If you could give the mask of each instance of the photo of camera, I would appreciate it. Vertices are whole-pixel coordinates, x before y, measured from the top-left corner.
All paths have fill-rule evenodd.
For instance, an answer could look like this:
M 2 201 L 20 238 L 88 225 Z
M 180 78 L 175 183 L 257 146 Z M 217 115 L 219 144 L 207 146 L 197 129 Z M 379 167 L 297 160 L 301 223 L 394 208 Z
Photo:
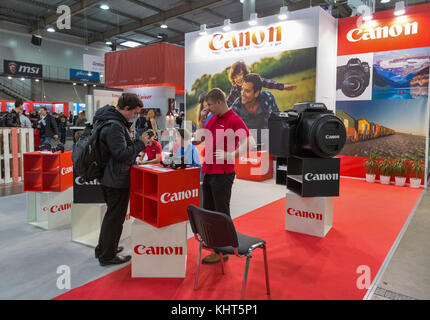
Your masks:
M 292 110 L 288 110 L 284 112 L 272 112 L 269 119 L 269 153 L 274 156 L 279 157 L 289 157 L 293 155 L 300 156 L 306 156 L 326 158 L 334 157 L 340 153 L 346 142 L 346 130 L 342 121 L 322 103 L 307 102 L 295 104 Z
M 370 68 L 368 62 L 361 62 L 361 60 L 357 58 L 351 58 L 346 65 L 337 67 L 337 79 L 336 90 L 341 89 L 344 95 L 352 98 L 357 97 L 363 94 L 363 93 L 369 85 L 370 75 Z

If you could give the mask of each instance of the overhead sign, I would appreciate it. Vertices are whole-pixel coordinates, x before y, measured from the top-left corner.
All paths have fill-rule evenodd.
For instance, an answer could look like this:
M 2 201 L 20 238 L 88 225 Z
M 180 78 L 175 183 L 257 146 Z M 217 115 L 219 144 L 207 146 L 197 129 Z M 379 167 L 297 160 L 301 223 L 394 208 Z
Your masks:
M 99 56 L 84 54 L 83 57 L 83 61 L 84 69 L 93 72 L 105 73 L 105 63 L 104 56 Z
M 9 75 L 21 76 L 32 77 L 42 77 L 43 73 L 43 66 L 39 64 L 35 64 L 23 62 L 18 61 L 4 60 L 4 74 Z
M 100 81 L 100 74 L 97 72 L 92 72 L 83 70 L 75 69 L 70 69 L 70 80 L 88 82 L 95 83 L 99 83 Z
M 360 17 L 343 18 L 338 20 L 338 56 L 344 55 L 405 49 L 430 46 L 430 7 L 429 3 L 405 8 L 405 15 L 399 16 L 394 16 L 393 10 L 379 12 L 373 14 L 373 19 L 366 22 Z

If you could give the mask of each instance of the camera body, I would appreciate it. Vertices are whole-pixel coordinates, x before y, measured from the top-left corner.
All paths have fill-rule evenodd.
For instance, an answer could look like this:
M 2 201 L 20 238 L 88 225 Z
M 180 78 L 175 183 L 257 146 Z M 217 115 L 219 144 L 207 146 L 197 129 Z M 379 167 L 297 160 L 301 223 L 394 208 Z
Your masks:
M 337 79 L 336 90 L 341 89 L 344 95 L 348 97 L 357 97 L 361 95 L 369 85 L 370 77 L 370 68 L 368 62 L 362 62 L 357 58 L 351 58 L 346 65 L 337 67 Z
M 38 147 L 39 151 L 50 151 L 53 153 L 59 152 L 63 153 L 65 152 L 65 148 L 63 144 L 62 143 L 58 143 L 53 146 L 51 143 L 45 143 L 41 145 L 40 144 L 39 149 Z
M 278 157 L 287 158 L 292 156 L 330 158 L 340 153 L 346 141 L 346 130 L 343 122 L 330 111 L 326 107 L 323 103 L 306 102 L 293 105 L 293 109 L 282 112 L 272 112 L 269 118 L 269 153 L 274 156 Z
M 169 156 L 164 159 L 161 163 L 163 166 L 164 167 L 169 167 L 173 169 L 183 169 L 187 167 L 186 163 L 185 165 L 185 160 L 184 156 L 175 156 L 172 154 L 169 155 Z

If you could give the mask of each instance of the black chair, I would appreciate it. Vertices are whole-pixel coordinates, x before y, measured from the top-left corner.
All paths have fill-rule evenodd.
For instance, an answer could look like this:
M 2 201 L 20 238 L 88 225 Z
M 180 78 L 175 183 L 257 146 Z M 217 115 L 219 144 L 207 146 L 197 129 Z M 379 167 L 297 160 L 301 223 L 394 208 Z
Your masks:
M 222 213 L 207 210 L 191 205 L 187 209 L 188 215 L 192 230 L 196 239 L 200 243 L 197 264 L 195 283 L 194 290 L 198 290 L 198 279 L 202 248 L 212 250 L 220 254 L 221 260 L 222 273 L 224 274 L 224 263 L 223 254 L 233 254 L 239 257 L 247 257 L 242 288 L 241 300 L 244 298 L 250 260 L 253 250 L 259 248 L 263 249 L 267 294 L 270 295 L 269 279 L 267 263 L 266 248 L 266 243 L 264 240 L 242 234 L 236 231 L 231 218 L 227 215 Z

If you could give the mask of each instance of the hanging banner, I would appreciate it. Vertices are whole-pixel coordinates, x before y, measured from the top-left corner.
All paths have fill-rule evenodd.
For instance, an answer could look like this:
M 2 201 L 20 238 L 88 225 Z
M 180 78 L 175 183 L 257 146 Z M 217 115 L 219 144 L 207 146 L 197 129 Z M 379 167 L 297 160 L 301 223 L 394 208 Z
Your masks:
M 23 62 L 18 61 L 4 60 L 4 66 L 3 70 L 5 75 L 23 76 L 28 77 L 42 77 L 43 73 L 43 66 L 39 64 L 35 64 Z
M 83 56 L 83 63 L 84 69 L 93 72 L 104 73 L 105 64 L 104 60 L 104 56 L 97 56 L 85 54 Z
M 70 80 L 74 81 L 78 81 L 95 83 L 99 83 L 100 81 L 100 74 L 97 72 L 91 72 L 82 70 L 74 69 L 70 69 Z

